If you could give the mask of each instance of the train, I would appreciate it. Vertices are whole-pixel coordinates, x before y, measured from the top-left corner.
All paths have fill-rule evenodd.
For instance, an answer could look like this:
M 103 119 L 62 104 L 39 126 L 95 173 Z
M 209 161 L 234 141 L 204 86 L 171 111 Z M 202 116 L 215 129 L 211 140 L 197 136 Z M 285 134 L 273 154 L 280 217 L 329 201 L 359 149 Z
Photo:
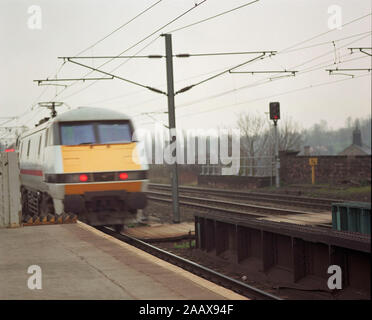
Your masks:
M 79 107 L 60 114 L 52 113 L 51 118 L 45 118 L 33 128 L 21 134 L 17 140 L 17 148 L 19 155 L 22 213 L 23 220 L 36 219 L 46 221 L 71 215 L 82 221 L 94 226 L 108 225 L 120 229 L 129 221 L 136 221 L 141 218 L 139 214 L 147 205 L 146 193 L 148 181 L 148 164 L 141 159 L 137 141 L 133 140 L 134 126 L 131 118 L 120 112 L 102 108 L 84 107 Z

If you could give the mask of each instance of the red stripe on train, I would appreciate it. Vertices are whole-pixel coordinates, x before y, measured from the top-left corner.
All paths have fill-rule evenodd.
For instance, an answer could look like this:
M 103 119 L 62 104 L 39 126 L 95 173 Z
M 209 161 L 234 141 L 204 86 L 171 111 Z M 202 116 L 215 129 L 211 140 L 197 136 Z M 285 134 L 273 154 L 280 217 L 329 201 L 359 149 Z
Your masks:
M 22 174 L 30 175 L 39 176 L 43 176 L 43 172 L 40 170 L 33 170 L 21 169 L 20 172 Z

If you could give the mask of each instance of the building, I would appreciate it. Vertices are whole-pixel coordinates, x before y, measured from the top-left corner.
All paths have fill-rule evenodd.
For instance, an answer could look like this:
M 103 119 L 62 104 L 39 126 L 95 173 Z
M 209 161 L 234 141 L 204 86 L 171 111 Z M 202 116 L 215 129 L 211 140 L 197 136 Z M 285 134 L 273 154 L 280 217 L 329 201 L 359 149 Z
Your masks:
M 361 131 L 359 128 L 359 124 L 357 121 L 355 129 L 353 131 L 352 140 L 352 144 L 339 153 L 338 155 L 356 156 L 359 155 L 371 155 L 371 148 L 365 145 L 363 145 L 362 140 Z

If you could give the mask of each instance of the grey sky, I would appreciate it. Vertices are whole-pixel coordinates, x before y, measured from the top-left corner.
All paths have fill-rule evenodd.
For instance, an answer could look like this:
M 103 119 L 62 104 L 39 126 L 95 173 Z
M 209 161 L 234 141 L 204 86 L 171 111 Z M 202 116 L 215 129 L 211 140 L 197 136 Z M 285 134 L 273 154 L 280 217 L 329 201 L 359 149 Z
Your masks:
M 335 42 L 337 61 L 356 60 L 340 64 L 338 68 L 371 68 L 371 58 L 361 53 L 349 54 L 348 47 L 371 47 L 371 16 L 367 17 L 294 48 L 295 49 L 325 42 L 327 44 L 280 55 L 281 50 L 329 30 L 327 23 L 330 16 L 327 9 L 333 4 L 342 8 L 342 24 L 371 13 L 371 0 L 261 0 L 251 5 L 204 23 L 173 33 L 173 53 L 199 53 L 274 50 L 279 51 L 278 55 L 242 67 L 236 70 L 306 70 L 316 66 L 323 67 L 318 70 L 240 90 L 213 98 L 208 97 L 262 81 L 271 75 L 226 74 L 176 96 L 177 126 L 185 128 L 203 128 L 218 126 L 232 126 L 240 112 L 254 112 L 260 114 L 267 112 L 269 101 L 281 101 L 282 117 L 290 117 L 302 127 L 308 127 L 323 118 L 334 128 L 342 126 L 348 116 L 363 117 L 371 113 L 371 74 L 358 78 L 367 72 L 354 72 L 355 78 L 345 75 L 329 76 L 325 69 L 334 67 L 335 54 L 332 41 L 348 37 L 344 40 Z M 58 1 L 42 0 L 0 0 L 0 35 L 2 42 L 0 65 L 2 72 L 0 83 L 0 117 L 25 114 L 19 121 L 8 123 L 12 125 L 26 124 L 32 125 L 42 116 L 48 115 L 45 110 L 30 111 L 31 105 L 43 91 L 40 101 L 50 101 L 62 87 L 39 87 L 32 80 L 54 76 L 62 62 L 57 56 L 73 56 L 97 41 L 156 1 L 144 0 L 129 1 L 117 0 L 62 0 Z M 83 105 L 120 110 L 135 117 L 136 123 L 147 125 L 153 121 L 150 117 L 138 115 L 145 112 L 166 111 L 167 107 L 166 97 L 119 80 L 107 80 L 94 83 L 88 82 L 75 84 L 62 92 L 55 100 L 64 101 L 71 107 Z M 82 55 L 116 55 L 202 0 L 164 0 L 151 10 Z M 250 56 L 233 56 L 174 58 L 175 90 L 199 81 L 220 71 L 248 60 Z M 137 82 L 166 90 L 165 60 L 131 59 L 113 73 Z M 241 0 L 208 0 L 162 31 L 169 31 L 249 2 Z M 42 30 L 28 29 L 28 8 L 32 5 L 39 5 L 42 11 Z M 83 77 L 89 70 L 67 62 L 58 74 L 59 78 Z M 164 54 L 164 38 L 160 37 L 140 54 Z M 125 54 L 134 54 L 162 32 L 158 33 Z M 110 71 L 125 60 L 117 59 L 104 66 L 103 70 Z M 83 63 L 96 67 L 105 61 L 99 60 L 78 60 Z M 163 124 L 167 122 L 167 114 L 150 114 Z M 299 89 L 344 79 L 348 80 L 303 90 Z M 322 58 L 303 63 L 324 54 Z M 90 77 L 102 76 L 93 72 Z

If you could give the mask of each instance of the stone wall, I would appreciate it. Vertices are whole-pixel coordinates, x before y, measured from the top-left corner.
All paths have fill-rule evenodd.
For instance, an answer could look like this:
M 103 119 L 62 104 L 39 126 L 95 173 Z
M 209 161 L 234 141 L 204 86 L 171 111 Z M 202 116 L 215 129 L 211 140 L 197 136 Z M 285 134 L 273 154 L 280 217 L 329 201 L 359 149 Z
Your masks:
M 371 182 L 371 155 L 361 156 L 342 156 L 338 155 L 332 156 L 297 156 L 298 152 L 280 152 L 280 179 L 282 182 L 290 184 L 295 183 L 311 183 L 311 167 L 309 164 L 309 158 L 318 158 L 318 163 L 315 168 L 315 183 L 332 183 L 359 182 Z

